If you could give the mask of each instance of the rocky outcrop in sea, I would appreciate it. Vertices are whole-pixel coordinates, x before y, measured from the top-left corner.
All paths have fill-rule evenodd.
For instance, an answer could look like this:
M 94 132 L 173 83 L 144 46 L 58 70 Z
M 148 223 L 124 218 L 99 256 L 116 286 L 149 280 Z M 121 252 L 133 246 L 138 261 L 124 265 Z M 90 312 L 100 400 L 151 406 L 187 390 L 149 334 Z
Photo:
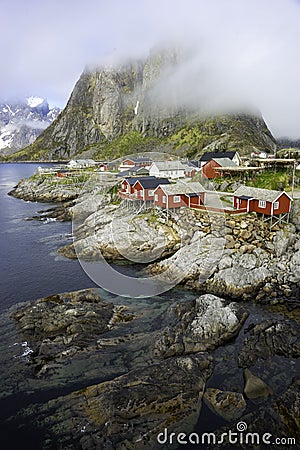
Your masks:
M 37 175 L 29 178 L 20 180 L 17 186 L 13 190 L 9 192 L 9 195 L 28 201 L 33 201 L 50 203 L 55 202 L 63 202 L 76 199 L 82 191 L 82 186 L 67 185 L 58 178 L 55 180 L 53 176 L 48 178 L 44 177 L 42 178 Z
M 297 416 L 299 412 L 298 384 L 294 381 L 297 371 L 296 360 L 300 352 L 296 341 L 299 334 L 299 324 L 291 319 L 280 320 L 280 316 L 263 310 L 257 313 L 248 303 L 235 303 L 207 294 L 197 297 L 179 292 L 177 300 L 171 296 L 137 300 L 116 298 L 103 299 L 100 290 L 88 289 L 82 291 L 61 294 L 17 305 L 11 312 L 19 342 L 26 342 L 26 354 L 18 364 L 18 373 L 10 372 L 10 378 L 1 380 L 8 388 L 12 381 L 22 380 L 27 369 L 27 384 L 19 382 L 19 389 L 32 392 L 51 388 L 51 399 L 42 403 L 35 403 L 21 410 L 9 423 L 24 421 L 36 430 L 42 430 L 40 448 L 74 449 L 158 449 L 165 434 L 192 433 L 205 431 L 205 405 L 233 430 L 238 420 L 243 421 L 253 430 L 288 436 L 297 436 L 299 431 Z M 55 394 L 55 388 L 67 383 L 69 387 L 65 395 Z M 178 448 L 178 442 L 171 445 L 166 440 L 164 448 Z M 219 428 L 217 435 L 227 428 Z M 260 333 L 265 333 L 264 340 Z

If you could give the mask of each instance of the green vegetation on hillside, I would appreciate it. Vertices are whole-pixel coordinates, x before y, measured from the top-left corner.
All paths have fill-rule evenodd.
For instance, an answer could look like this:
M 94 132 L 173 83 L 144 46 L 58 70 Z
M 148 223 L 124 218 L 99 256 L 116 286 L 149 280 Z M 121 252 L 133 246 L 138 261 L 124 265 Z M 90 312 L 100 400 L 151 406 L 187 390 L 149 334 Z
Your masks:
M 219 177 L 209 181 L 205 179 L 203 179 L 201 173 L 196 174 L 192 181 L 198 181 L 203 184 L 204 187 L 209 188 L 209 183 L 216 184 L 218 191 L 223 183 L 229 184 L 228 190 L 230 191 L 232 186 L 236 186 L 236 183 L 245 184 L 249 186 L 265 189 L 276 190 L 282 190 L 291 191 L 292 189 L 293 174 L 291 168 L 282 168 L 278 170 L 262 169 L 262 172 L 247 172 L 249 173 L 239 172 L 231 175 L 224 175 L 223 177 Z M 295 172 L 294 188 L 299 190 L 300 182 L 300 175 L 299 170 Z
M 80 107 L 76 106 L 67 111 L 63 111 L 59 117 L 67 123 L 72 124 L 72 135 L 78 147 L 76 153 L 72 152 L 68 145 L 69 134 L 58 143 L 54 138 L 57 134 L 53 133 L 54 123 L 30 146 L 7 158 L 9 160 L 38 160 L 78 158 L 82 155 L 100 160 L 111 160 L 132 153 L 158 151 L 166 151 L 193 159 L 198 157 L 205 151 L 216 151 L 237 150 L 241 154 L 249 154 L 255 148 L 265 151 L 270 152 L 272 148 L 272 136 L 262 120 L 249 116 L 225 115 L 203 118 L 193 118 L 183 126 L 177 126 L 172 122 L 173 118 L 165 119 L 160 119 L 158 137 L 150 134 L 146 135 L 136 130 L 132 123 L 127 124 L 126 131 L 114 138 L 109 140 L 101 133 L 94 121 L 91 110 L 85 104 Z M 85 128 L 89 128 L 89 137 L 84 139 Z M 93 143 L 92 134 L 97 141 Z
M 175 149 L 184 148 L 188 157 L 192 158 L 200 154 L 202 149 L 210 151 L 216 151 L 237 150 L 241 155 L 250 153 L 257 148 L 269 153 L 271 149 L 270 143 L 273 139 L 264 122 L 257 118 L 246 115 L 222 115 L 218 116 L 213 116 L 202 119 L 184 127 L 169 137 L 169 142 L 172 143 Z
M 29 146 L 11 155 L 6 158 L 7 161 L 27 161 L 25 160 L 37 161 L 45 159 L 48 159 L 44 157 L 49 151 L 48 149 L 44 149 L 43 147 L 33 147 Z
M 137 131 L 131 131 L 115 139 L 109 143 L 100 143 L 92 146 L 91 149 L 93 152 L 93 157 L 96 159 L 113 159 L 133 153 L 154 151 L 157 147 L 164 143 L 165 139 L 153 137 L 151 136 L 147 137 L 143 137 L 142 134 Z
M 173 145 L 175 150 L 183 148 L 186 150 L 186 156 L 191 157 L 195 156 L 199 151 L 211 142 L 211 136 L 205 132 L 203 132 L 199 126 L 195 126 L 191 127 L 185 127 L 175 133 L 170 137 L 168 141 Z
M 292 173 L 290 169 L 282 169 L 277 171 L 269 171 L 267 170 L 259 174 L 255 175 L 255 177 L 247 183 L 250 186 L 274 190 L 282 190 L 280 189 L 290 190 L 292 183 Z M 294 181 L 298 182 L 298 176 Z

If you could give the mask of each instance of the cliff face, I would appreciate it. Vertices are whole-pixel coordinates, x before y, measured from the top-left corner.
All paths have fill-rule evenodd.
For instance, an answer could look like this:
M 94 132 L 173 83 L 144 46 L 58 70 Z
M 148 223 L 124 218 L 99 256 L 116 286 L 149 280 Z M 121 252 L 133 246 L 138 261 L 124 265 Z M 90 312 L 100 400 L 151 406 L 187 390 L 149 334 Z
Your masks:
M 173 151 L 181 155 L 195 156 L 206 147 L 216 149 L 236 148 L 243 153 L 250 151 L 255 147 L 268 152 L 274 152 L 275 141 L 261 117 L 245 115 L 229 115 L 204 117 L 199 104 L 199 110 L 188 111 L 179 104 L 175 91 L 167 88 L 168 76 L 179 63 L 179 55 L 177 51 L 171 52 L 153 52 L 146 61 L 135 61 L 119 67 L 107 67 L 95 70 L 86 70 L 79 79 L 65 108 L 60 115 L 39 137 L 33 144 L 15 156 L 20 159 L 46 159 L 69 158 L 79 154 L 99 158 L 107 158 L 137 151 L 150 151 L 155 149 Z

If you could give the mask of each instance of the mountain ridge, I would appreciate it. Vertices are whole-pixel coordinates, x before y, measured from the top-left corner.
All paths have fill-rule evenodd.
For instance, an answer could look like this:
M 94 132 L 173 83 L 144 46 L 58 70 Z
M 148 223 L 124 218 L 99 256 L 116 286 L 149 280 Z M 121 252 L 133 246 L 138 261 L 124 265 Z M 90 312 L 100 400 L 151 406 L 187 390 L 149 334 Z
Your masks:
M 102 159 L 117 157 L 136 151 L 166 151 L 194 157 L 207 148 L 215 150 L 234 149 L 244 153 L 250 152 L 254 149 L 273 153 L 276 149 L 276 141 L 260 115 L 237 113 L 214 115 L 205 115 L 200 104 L 198 110 L 190 110 L 177 102 L 177 93 L 172 91 L 163 94 L 160 83 L 163 78 L 167 80 L 168 73 L 175 69 L 180 58 L 176 52 L 162 52 L 152 52 L 146 60 L 132 61 L 124 65 L 113 67 L 105 67 L 84 71 L 77 82 L 66 106 L 59 116 L 31 145 L 15 155 L 16 159 L 67 159 L 77 156 L 87 156 Z
M 52 123 L 59 115 L 60 109 L 56 107 L 50 109 L 48 102 L 44 98 L 32 96 L 24 100 L 7 102 L 9 101 L 0 102 L 0 154 L 9 155 L 14 153 L 34 142 L 34 141 L 48 125 Z

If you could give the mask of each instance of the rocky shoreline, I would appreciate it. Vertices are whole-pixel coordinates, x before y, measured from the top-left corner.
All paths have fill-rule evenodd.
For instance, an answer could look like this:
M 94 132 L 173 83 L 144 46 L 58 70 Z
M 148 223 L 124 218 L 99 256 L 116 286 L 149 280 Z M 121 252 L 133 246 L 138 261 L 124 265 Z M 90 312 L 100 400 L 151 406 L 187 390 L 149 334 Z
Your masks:
M 18 184 L 13 190 L 9 192 L 9 195 L 28 201 L 47 202 L 45 203 L 70 201 L 76 199 L 83 189 L 80 187 L 76 187 L 72 185 L 68 186 L 59 182 L 59 179 L 54 181 L 53 177 L 45 178 L 41 178 L 37 176 L 33 176 L 26 179 L 21 179 Z
M 298 436 L 299 428 L 295 412 L 299 411 L 299 383 L 295 382 L 297 367 L 293 365 L 300 353 L 299 338 L 300 325 L 296 321 L 267 313 L 266 318 L 258 317 L 251 323 L 247 303 L 229 302 L 209 294 L 173 301 L 162 308 L 162 299 L 150 299 L 141 305 L 139 301 L 117 302 L 104 300 L 96 289 L 82 291 L 60 294 L 20 305 L 11 312 L 20 340 L 27 342 L 27 359 L 23 362 L 31 369 L 32 389 L 38 389 L 41 382 L 44 386 L 68 381 L 67 373 L 80 374 L 85 367 L 86 377 L 82 378 L 82 388 L 66 395 L 57 397 L 42 404 L 34 404 L 20 411 L 15 419 L 28 422 L 35 428 L 44 430 L 41 448 L 48 449 L 53 448 L 53 443 L 60 442 L 56 448 L 71 449 L 155 449 L 162 448 L 156 437 L 166 429 L 171 433 L 193 433 L 204 403 L 233 429 L 238 419 L 252 425 L 260 414 L 272 415 L 272 422 L 264 429 L 274 435 L 280 430 L 283 436 Z M 235 349 L 237 356 L 227 367 L 227 354 L 235 337 L 239 336 Z M 99 368 L 94 370 L 100 381 L 93 384 L 88 382 L 92 359 Z M 225 369 L 226 378 L 217 374 Z M 164 448 L 177 448 L 167 443 Z M 253 411 L 253 405 L 257 405 L 257 412 Z
M 292 305 L 299 295 L 300 270 L 300 241 L 298 217 L 295 212 L 290 224 L 277 224 L 270 231 L 270 224 L 262 222 L 255 214 L 227 217 L 182 208 L 166 215 L 158 210 L 143 210 L 139 213 L 120 205 L 113 205 L 106 203 L 89 214 L 85 211 L 87 217 L 76 223 L 82 202 L 69 210 L 73 217 L 74 233 L 74 243 L 60 249 L 60 253 L 65 257 L 86 260 L 96 260 L 103 257 L 109 260 L 129 260 L 140 263 L 148 262 L 145 271 L 152 276 L 166 272 L 168 276 L 175 279 L 179 275 L 181 284 L 187 288 L 195 291 L 211 293 L 219 296 L 241 300 L 267 301 L 273 304 L 287 302 Z M 295 200 L 295 211 L 300 205 Z M 74 208 L 78 209 L 74 219 Z
M 202 412 L 207 408 L 223 422 L 215 431 L 217 436 L 229 429 L 235 430 L 237 420 L 245 422 L 250 431 L 299 439 L 299 412 L 300 392 L 297 378 L 300 323 L 299 309 L 300 255 L 300 237 L 299 202 L 295 202 L 290 224 L 278 224 L 272 230 L 255 215 L 225 217 L 182 208 L 167 215 L 159 211 L 134 209 L 112 202 L 110 194 L 87 195 L 75 203 L 69 202 L 60 212 L 50 211 L 62 219 L 73 218 L 74 243 L 59 250 L 65 257 L 96 261 L 101 254 L 108 260 L 130 259 L 134 262 L 148 261 L 143 272 L 152 277 L 167 270 L 174 279 L 182 272 L 181 284 L 186 290 L 178 298 L 158 296 L 147 299 L 127 299 L 111 295 L 110 299 L 103 299 L 100 290 L 91 289 L 70 293 L 65 293 L 19 305 L 10 312 L 20 341 L 27 343 L 26 368 L 31 372 L 24 389 L 33 390 L 78 381 L 83 387 L 41 404 L 34 404 L 20 411 L 14 420 L 25 421 L 44 432 L 40 448 L 52 450 L 54 441 L 62 449 L 96 450 L 101 448 L 123 450 L 158 449 L 163 447 L 156 438 L 161 433 L 190 433 L 201 428 Z M 23 182 L 10 194 L 27 200 L 31 196 L 27 182 Z M 51 201 L 74 200 L 59 192 Z M 165 442 L 164 448 L 181 448 L 178 442 Z M 240 443 L 236 448 L 257 449 L 256 445 Z M 205 448 L 225 448 L 216 444 Z

